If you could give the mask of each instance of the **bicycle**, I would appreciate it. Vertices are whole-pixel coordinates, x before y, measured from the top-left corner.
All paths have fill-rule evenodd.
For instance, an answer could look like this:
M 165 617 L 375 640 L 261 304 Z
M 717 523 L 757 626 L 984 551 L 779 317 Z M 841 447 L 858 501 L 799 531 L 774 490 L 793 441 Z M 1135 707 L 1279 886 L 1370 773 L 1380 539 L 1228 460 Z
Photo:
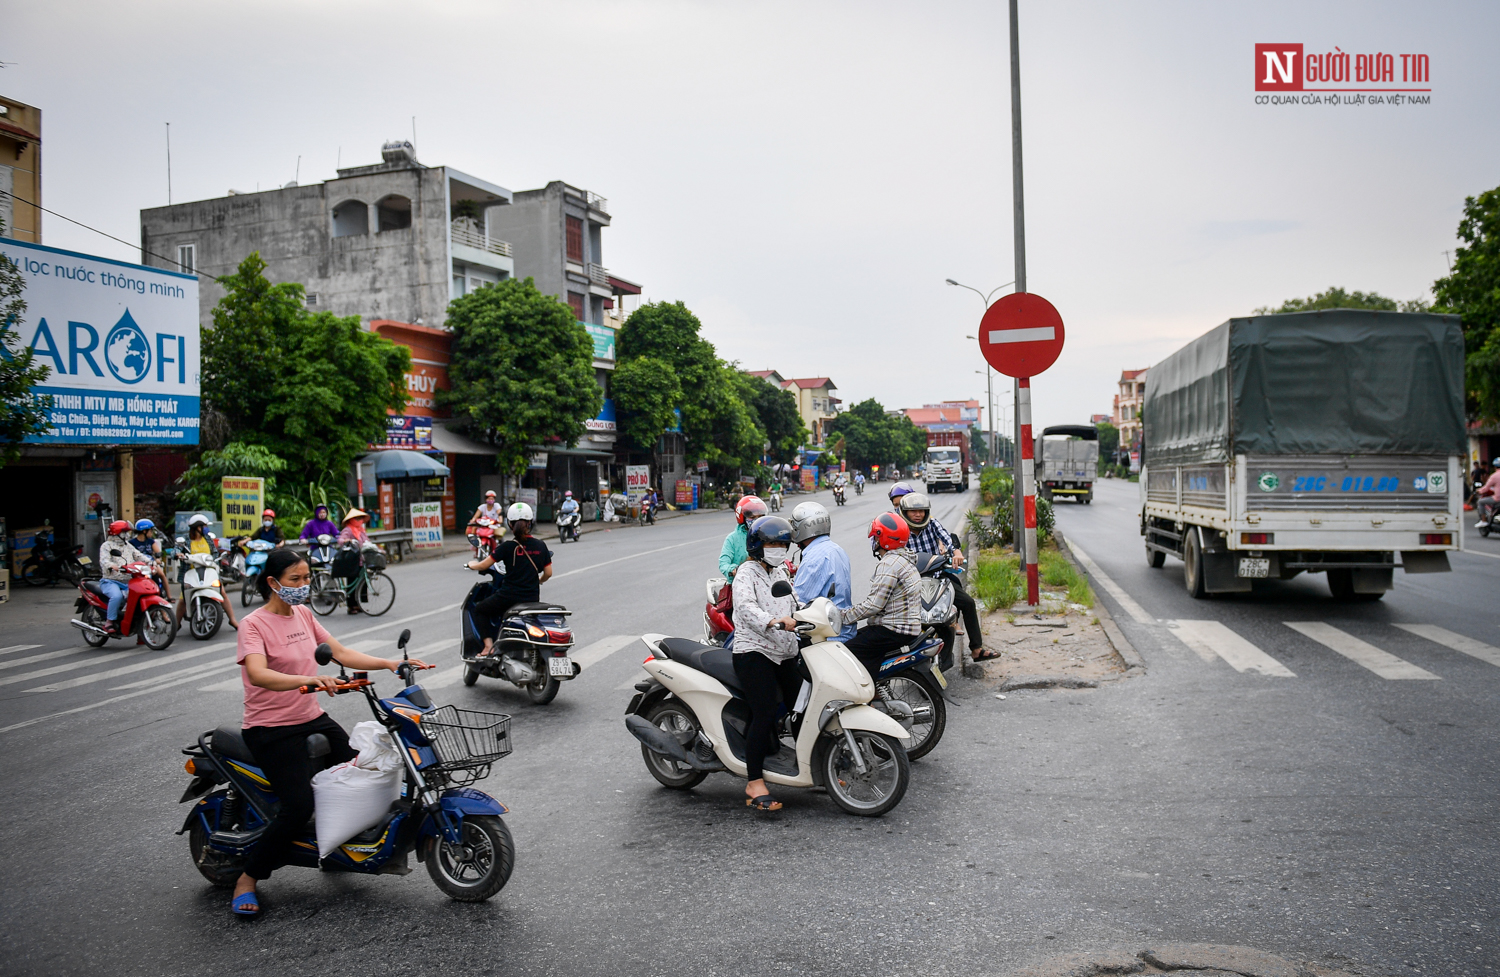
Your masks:
M 381 616 L 389 610 L 394 602 L 396 588 L 394 582 L 379 568 L 372 569 L 362 562 L 359 572 L 353 578 L 339 578 L 324 570 L 316 571 L 312 582 L 311 607 L 318 616 L 327 616 L 348 600 L 351 594 L 359 594 L 358 602 L 364 613 L 373 616 Z

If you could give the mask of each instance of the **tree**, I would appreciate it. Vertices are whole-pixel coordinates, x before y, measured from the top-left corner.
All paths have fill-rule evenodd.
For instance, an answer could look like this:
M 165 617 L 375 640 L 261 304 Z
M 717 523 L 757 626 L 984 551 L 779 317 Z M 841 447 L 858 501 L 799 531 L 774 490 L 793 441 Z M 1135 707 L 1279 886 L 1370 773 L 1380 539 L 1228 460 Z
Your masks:
M 287 469 L 287 463 L 264 446 L 237 441 L 226 444 L 222 450 L 204 452 L 197 462 L 177 479 L 177 507 L 181 510 L 219 510 L 221 499 L 221 479 L 228 476 L 265 478 L 265 498 L 272 509 L 283 508 L 276 494 L 277 475 Z
M 450 303 L 447 324 L 453 333 L 449 391 L 438 391 L 437 400 L 470 428 L 495 444 L 500 471 L 519 476 L 525 471 L 531 448 L 555 440 L 571 446 L 584 434 L 586 421 L 598 415 L 604 398 L 592 368 L 593 341 L 568 306 L 538 291 L 530 277 L 524 280 L 509 279 L 482 288 Z
M 637 450 L 653 452 L 663 432 L 673 423 L 675 410 L 682 397 L 681 388 L 676 375 L 667 363 L 653 356 L 638 356 L 618 364 L 611 378 L 611 391 L 615 404 L 618 430 L 626 443 Z
M 50 428 L 48 413 L 51 408 L 51 397 L 33 395 L 32 388 L 48 379 L 50 367 L 34 364 L 34 352 L 20 339 L 19 330 L 27 305 L 22 296 L 26 282 L 19 268 L 6 255 L 0 254 L 0 468 L 16 459 L 26 436 L 45 434 Z M 0 234 L 4 233 L 4 220 L 0 217 Z
M 1433 289 L 1436 300 L 1433 311 L 1461 315 L 1465 342 L 1468 406 L 1472 417 L 1477 420 L 1500 420 L 1500 186 L 1473 197 L 1466 198 L 1464 212 L 1456 233 L 1465 244 L 1457 249 L 1450 274 L 1434 283 Z
M 848 460 L 854 467 L 863 468 L 876 464 L 910 467 L 921 459 L 927 447 L 926 432 L 904 415 L 896 417 L 889 416 L 881 404 L 873 399 L 868 399 L 855 405 L 831 423 L 829 432 L 844 436 Z
M 1095 425 L 1098 437 L 1100 464 L 1110 464 L 1114 463 L 1119 444 L 1120 437 L 1118 428 L 1106 421 Z
M 788 463 L 793 461 L 799 448 L 808 439 L 808 432 L 802 421 L 795 396 L 788 390 L 782 389 L 757 377 L 739 371 L 738 376 L 742 398 L 751 410 L 770 447 L 767 453 L 773 462 Z
M 1282 314 L 1335 309 L 1360 309 L 1382 311 L 1420 312 L 1428 310 L 1429 304 L 1421 298 L 1398 302 L 1375 293 L 1347 292 L 1341 287 L 1331 287 L 1325 291 L 1306 298 L 1295 298 L 1286 300 L 1278 307 L 1265 306 L 1253 310 L 1256 315 Z
M 989 460 L 989 446 L 987 437 L 978 424 L 972 424 L 969 431 L 970 451 L 976 463 L 985 465 Z

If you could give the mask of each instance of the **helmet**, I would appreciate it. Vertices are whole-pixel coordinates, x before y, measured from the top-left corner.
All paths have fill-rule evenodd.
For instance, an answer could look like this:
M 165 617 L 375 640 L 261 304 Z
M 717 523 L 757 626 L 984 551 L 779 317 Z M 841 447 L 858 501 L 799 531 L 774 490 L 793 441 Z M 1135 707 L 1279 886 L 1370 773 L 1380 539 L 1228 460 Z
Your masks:
M 507 522 L 514 523 L 519 521 L 534 522 L 534 514 L 530 505 L 523 502 L 516 502 L 509 507 L 506 514 Z
M 571 490 L 565 490 L 564 495 L 564 499 L 570 499 L 574 496 Z
M 889 498 L 893 506 L 897 504 L 897 500 L 903 496 L 912 492 L 913 488 L 907 483 L 903 481 L 894 484 L 889 493 Z
M 271 509 L 268 508 L 263 511 L 262 516 L 263 520 L 264 518 L 275 519 L 277 514 Z
M 926 493 L 913 491 L 901 496 L 897 503 L 898 512 L 910 527 L 914 530 L 919 530 L 929 524 L 931 516 L 931 503 Z
M 129 532 L 132 528 L 129 522 L 122 520 L 115 520 L 110 523 L 108 529 L 108 535 L 113 536 L 122 535 Z
M 135 523 L 134 527 L 136 531 L 141 532 L 149 531 L 154 529 L 155 525 L 153 521 L 148 519 L 143 518 Z
M 735 507 L 735 511 L 738 524 L 745 525 L 758 517 L 766 515 L 769 510 L 765 502 L 756 496 L 748 495 L 741 498 Z
M 209 525 L 211 521 L 207 516 L 202 513 L 196 513 L 188 519 L 188 526 L 200 525 L 205 526 Z
M 489 490 L 485 492 L 485 498 L 487 499 L 495 497 L 497 493 L 495 490 Z
M 793 541 L 801 545 L 814 538 L 831 533 L 831 518 L 827 509 L 818 502 L 802 502 L 793 509 L 791 519 Z
M 763 559 L 764 547 L 769 544 L 779 543 L 789 547 L 793 541 L 793 533 L 792 524 L 782 516 L 766 515 L 756 519 L 750 527 L 747 538 L 747 554 L 753 558 Z
M 902 549 L 906 546 L 910 538 L 910 531 L 904 519 L 893 513 L 881 513 L 872 521 L 868 536 L 870 537 L 872 553 L 879 558 L 882 551 Z

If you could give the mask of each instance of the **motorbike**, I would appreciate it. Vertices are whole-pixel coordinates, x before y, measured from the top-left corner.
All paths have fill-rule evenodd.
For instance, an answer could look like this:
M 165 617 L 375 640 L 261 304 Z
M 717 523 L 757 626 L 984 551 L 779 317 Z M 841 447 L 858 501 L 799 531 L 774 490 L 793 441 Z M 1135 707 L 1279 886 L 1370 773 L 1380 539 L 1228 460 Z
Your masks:
M 722 576 L 709 577 L 706 583 L 706 602 L 704 614 L 705 642 L 722 647 L 732 648 L 733 632 L 733 597 L 731 583 Z M 783 565 L 790 578 L 795 579 L 798 565 L 788 558 Z
M 839 632 L 838 613 L 829 599 L 821 596 L 793 612 L 798 634 L 810 640 L 797 659 L 804 681 L 800 692 L 777 729 L 781 749 L 764 761 L 764 776 L 768 783 L 796 787 L 822 786 L 841 809 L 855 816 L 882 816 L 901 802 L 909 782 L 910 763 L 905 744 L 911 737 L 898 721 L 869 705 L 877 691 L 862 664 L 836 638 Z M 642 665 L 649 677 L 638 684 L 626 714 L 626 727 L 640 742 L 645 766 L 658 782 L 671 789 L 690 790 L 715 771 L 746 777 L 745 744 L 750 718 L 730 650 L 688 639 L 652 633 L 641 636 L 649 654 Z M 778 580 L 772 591 L 777 597 L 791 594 L 790 584 Z
M 495 548 L 500 543 L 503 529 L 497 533 L 496 528 L 499 524 L 494 520 L 486 518 L 481 518 L 470 524 L 470 528 L 474 530 L 467 535 L 468 541 L 474 550 L 473 559 L 482 559 L 493 554 Z
M 91 558 L 83 555 L 83 546 L 66 549 L 50 544 L 38 545 L 15 572 L 30 586 L 55 585 L 61 580 L 75 586 L 93 572 L 93 562 Z
M 581 537 L 581 513 L 577 510 L 570 512 L 560 512 L 557 517 L 557 525 L 559 542 L 578 541 Z
M 862 495 L 864 488 L 864 481 L 855 481 L 855 490 L 857 495 Z
M 203 640 L 211 638 L 218 632 L 225 618 L 223 603 L 224 597 L 216 560 L 211 553 L 200 553 L 186 555 L 187 567 L 181 583 L 182 594 L 187 610 L 186 618 L 194 639 Z M 188 545 L 185 537 L 175 541 L 178 553 L 187 553 Z
M 940 666 L 943 670 L 952 667 L 954 643 L 957 635 L 958 610 L 954 600 L 955 590 L 965 571 L 954 566 L 948 554 L 917 553 L 916 566 L 922 579 L 922 595 L 923 605 L 921 622 L 924 627 L 932 627 L 943 644 Z
M 221 581 L 228 583 L 239 582 L 244 578 L 246 565 L 244 553 L 240 545 L 246 537 L 231 538 L 215 538 L 214 545 L 219 552 L 218 564 Z
M 832 489 L 834 500 L 838 506 L 842 506 L 846 504 L 846 490 L 845 486 L 839 485 L 834 485 Z
M 562 683 L 581 675 L 582 668 L 568 656 L 574 642 L 568 619 L 572 612 L 561 605 L 547 602 L 526 602 L 514 605 L 507 610 L 492 655 L 483 657 L 483 638 L 487 624 L 472 608 L 492 592 L 493 584 L 483 581 L 471 589 L 461 608 L 463 679 L 464 686 L 473 686 L 481 675 L 510 682 L 525 690 L 534 704 L 545 705 L 555 698 Z
M 121 639 L 133 636 L 153 650 L 163 650 L 171 644 L 176 635 L 176 620 L 171 603 L 161 596 L 156 584 L 150 579 L 154 569 L 147 563 L 130 563 L 122 568 L 131 576 L 119 621 L 119 632 L 106 631 L 108 598 L 97 579 L 85 579 L 78 583 L 80 594 L 74 606 L 80 615 L 69 622 L 82 632 L 85 642 L 92 647 L 101 647 L 111 639 Z
M 379 698 L 366 672 L 347 674 L 341 664 L 335 695 L 358 691 L 366 697 L 375 718 L 396 743 L 405 768 L 402 793 L 379 822 L 320 859 L 313 824 L 294 846 L 290 865 L 335 872 L 406 875 L 412 870 L 407 857 L 414 851 L 436 886 L 453 900 L 478 903 L 491 897 L 506 885 L 514 866 L 514 843 L 503 818 L 510 811 L 503 803 L 471 786 L 488 776 L 492 764 L 512 752 L 509 716 L 433 704 L 425 689 L 413 681 L 418 667 L 408 661 L 405 649 L 411 631 L 405 630 L 398 641 L 403 660 L 396 673 L 407 686 L 391 698 Z M 187 834 L 190 854 L 199 873 L 215 887 L 232 887 L 243 870 L 244 859 L 274 817 L 278 804 L 235 722 L 203 733 L 187 748 L 184 769 L 192 779 L 179 802 L 196 801 L 177 834 Z M 307 749 L 316 769 L 328 767 L 329 743 L 322 733 L 307 738 Z M 319 645 L 314 655 L 321 666 L 334 660 L 328 644 Z M 303 694 L 315 694 L 317 686 L 302 686 Z
M 772 491 L 769 496 L 769 507 L 771 512 L 780 512 L 783 506 L 783 496 L 781 492 L 777 491 Z
M 271 551 L 276 548 L 275 544 L 265 540 L 250 540 L 244 545 L 250 550 L 245 562 L 244 576 L 241 588 L 241 602 L 243 607 L 249 607 L 259 595 L 256 584 Z

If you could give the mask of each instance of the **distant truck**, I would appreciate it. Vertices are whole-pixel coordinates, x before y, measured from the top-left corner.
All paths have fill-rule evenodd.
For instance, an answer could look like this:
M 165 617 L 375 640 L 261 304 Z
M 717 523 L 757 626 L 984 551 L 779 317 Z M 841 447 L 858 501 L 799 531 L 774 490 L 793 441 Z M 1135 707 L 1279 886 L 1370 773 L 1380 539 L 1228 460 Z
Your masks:
M 1091 425 L 1062 425 L 1045 428 L 1035 440 L 1035 477 L 1038 494 L 1052 502 L 1058 497 L 1071 498 L 1082 505 L 1091 503 L 1099 456 L 1097 430 Z
M 1193 597 L 1251 590 L 1255 579 L 1289 579 L 1300 573 L 1326 573 L 1330 591 L 1337 600 L 1379 600 L 1392 586 L 1397 565 L 1409 574 L 1450 571 L 1447 552 L 1461 548 L 1465 436 L 1464 344 L 1457 316 L 1345 310 L 1232 318 L 1148 370 L 1145 387 L 1141 522 L 1148 564 L 1159 569 L 1168 555 L 1184 560 L 1186 588 Z
M 964 431 L 928 432 L 927 437 L 928 445 L 924 460 L 924 478 L 928 494 L 935 494 L 940 488 L 949 487 L 958 492 L 968 491 L 970 460 L 969 432 Z

